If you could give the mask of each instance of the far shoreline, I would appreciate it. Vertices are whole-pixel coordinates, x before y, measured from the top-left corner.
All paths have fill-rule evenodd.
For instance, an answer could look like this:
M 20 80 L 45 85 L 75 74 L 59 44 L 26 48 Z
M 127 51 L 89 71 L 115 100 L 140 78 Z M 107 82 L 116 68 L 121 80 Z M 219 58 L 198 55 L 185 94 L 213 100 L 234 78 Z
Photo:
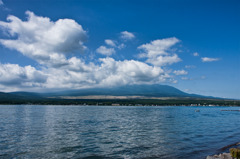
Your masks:
M 116 104 L 112 105 L 100 105 L 92 104 L 94 105 L 82 104 L 39 104 L 35 103 L 37 104 L 0 104 L 0 106 L 8 106 L 6 105 L 13 106 L 19 106 L 17 105 L 26 106 L 88 106 L 99 107 L 103 106 L 110 107 L 182 107 L 180 106 L 185 107 L 215 107 L 240 107 L 239 105 L 209 105 L 211 106 L 207 105 L 193 105 L 195 106 L 191 105 L 143 105 L 139 104 L 135 105 L 114 105 Z M 239 111 L 240 113 L 240 109 L 238 110 L 234 110 L 231 109 L 227 110 L 220 110 L 223 111 L 227 112 L 230 111 Z

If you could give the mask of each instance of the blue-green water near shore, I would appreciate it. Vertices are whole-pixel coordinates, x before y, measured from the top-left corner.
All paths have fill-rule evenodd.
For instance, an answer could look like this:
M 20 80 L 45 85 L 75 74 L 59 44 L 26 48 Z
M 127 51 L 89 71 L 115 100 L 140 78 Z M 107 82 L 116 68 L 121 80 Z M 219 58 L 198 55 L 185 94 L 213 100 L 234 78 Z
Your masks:
M 183 159 L 194 158 L 203 158 L 208 155 L 218 153 L 220 148 L 233 143 L 240 141 L 240 112 L 228 111 L 220 111 L 224 109 L 239 109 L 239 107 L 190 107 L 180 106 L 172 107 L 166 106 L 152 107 L 134 106 L 130 107 L 95 106 L 46 106 L 16 105 L 12 106 L 8 105 L 0 105 L 0 158 L 63 158 L 94 158 L 98 159 L 105 158 L 117 158 L 130 159 L 135 158 L 139 159 L 148 158 L 179 158 Z M 201 112 L 194 112 L 197 108 Z

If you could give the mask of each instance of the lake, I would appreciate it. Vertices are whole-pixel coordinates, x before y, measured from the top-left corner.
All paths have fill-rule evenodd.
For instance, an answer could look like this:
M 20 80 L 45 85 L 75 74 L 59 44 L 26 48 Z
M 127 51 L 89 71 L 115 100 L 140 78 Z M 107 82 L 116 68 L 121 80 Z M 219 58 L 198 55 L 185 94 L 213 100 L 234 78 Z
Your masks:
M 100 159 L 104 158 L 111 159 L 130 159 L 134 158 L 138 159 L 161 158 L 165 159 L 178 158 L 184 159 L 197 158 L 204 158 L 208 155 L 219 153 L 221 148 L 225 146 L 236 142 L 240 142 L 240 112 L 228 111 L 220 111 L 223 110 L 232 109 L 236 110 L 240 109 L 239 107 L 196 107 L 176 106 L 172 107 L 168 106 L 147 107 L 141 106 L 67 106 L 18 105 L 0 105 L 0 158 L 61 158 Z M 201 112 L 194 112 L 198 109 Z

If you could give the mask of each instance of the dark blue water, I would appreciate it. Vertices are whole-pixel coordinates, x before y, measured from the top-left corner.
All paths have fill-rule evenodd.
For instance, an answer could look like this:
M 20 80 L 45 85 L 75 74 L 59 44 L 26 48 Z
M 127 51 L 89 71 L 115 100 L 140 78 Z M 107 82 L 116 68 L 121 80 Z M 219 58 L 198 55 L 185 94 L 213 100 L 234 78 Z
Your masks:
M 240 112 L 226 112 L 219 110 L 226 109 L 239 109 L 239 107 L 141 107 L 115 107 L 105 106 L 101 107 L 93 106 L 29 106 L 18 105 L 14 106 L 0 106 L 0 158 L 98 158 L 121 158 L 125 159 L 140 158 L 179 158 L 183 159 L 192 158 L 203 158 L 207 155 L 218 153 L 220 148 L 233 143 L 240 141 Z M 201 112 L 194 112 L 197 108 Z

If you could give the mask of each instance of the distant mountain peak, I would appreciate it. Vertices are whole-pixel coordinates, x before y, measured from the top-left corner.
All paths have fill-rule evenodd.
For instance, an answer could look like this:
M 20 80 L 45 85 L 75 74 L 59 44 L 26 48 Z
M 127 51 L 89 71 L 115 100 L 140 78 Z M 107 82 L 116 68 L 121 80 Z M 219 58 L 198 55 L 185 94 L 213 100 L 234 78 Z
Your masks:
M 81 96 L 98 95 L 102 95 L 121 96 L 136 96 L 155 97 L 195 97 L 198 95 L 194 95 L 186 93 L 174 87 L 166 85 L 162 85 L 158 84 L 149 85 L 143 84 L 145 85 L 128 85 L 112 87 L 100 88 L 92 88 L 76 90 L 63 91 L 61 92 L 51 93 L 52 96 Z

